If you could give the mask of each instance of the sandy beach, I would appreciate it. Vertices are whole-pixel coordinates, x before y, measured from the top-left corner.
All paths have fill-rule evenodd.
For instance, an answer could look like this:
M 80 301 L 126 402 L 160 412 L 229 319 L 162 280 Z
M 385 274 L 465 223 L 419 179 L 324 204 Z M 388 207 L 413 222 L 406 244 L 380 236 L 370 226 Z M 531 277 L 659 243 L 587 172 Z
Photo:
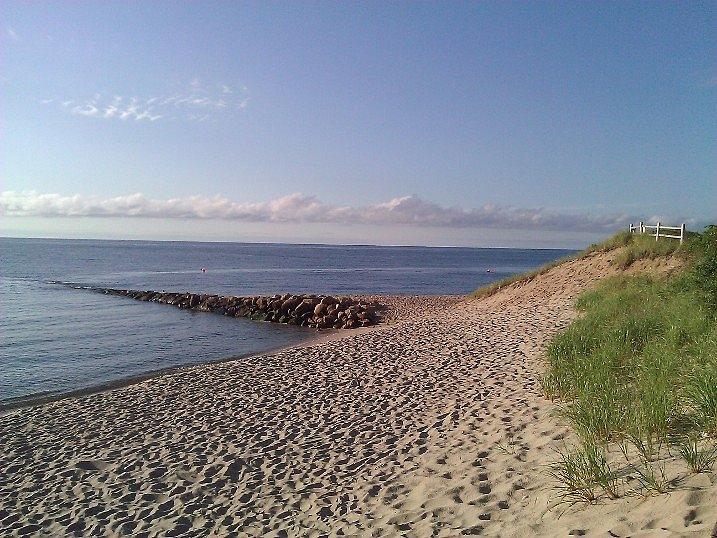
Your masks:
M 610 253 L 599 253 L 582 260 L 567 262 L 526 283 L 513 285 L 483 300 L 420 297 L 395 299 L 393 322 L 275 353 L 187 369 L 117 389 L 11 411 L 0 418 L 0 534 L 12 536 L 396 536 L 710 536 L 717 531 L 717 478 L 712 474 L 688 475 L 668 494 L 647 497 L 635 495 L 590 506 L 556 507 L 555 487 L 546 469 L 573 434 L 541 391 L 542 354 L 547 340 L 573 320 L 576 295 L 617 271 L 609 262 Z M 666 261 L 636 263 L 630 270 L 672 271 L 674 263 Z

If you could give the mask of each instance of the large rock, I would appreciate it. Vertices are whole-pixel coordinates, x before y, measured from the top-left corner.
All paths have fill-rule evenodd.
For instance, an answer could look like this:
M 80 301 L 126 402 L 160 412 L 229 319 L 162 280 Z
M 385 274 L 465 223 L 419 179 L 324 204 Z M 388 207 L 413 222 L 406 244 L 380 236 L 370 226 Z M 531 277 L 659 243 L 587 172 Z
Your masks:
M 312 299 L 305 299 L 296 307 L 295 312 L 296 316 L 301 316 L 309 312 L 312 312 L 314 307 Z
M 294 309 L 301 303 L 302 299 L 299 297 L 291 297 L 283 301 L 280 308 L 281 312 L 287 313 Z

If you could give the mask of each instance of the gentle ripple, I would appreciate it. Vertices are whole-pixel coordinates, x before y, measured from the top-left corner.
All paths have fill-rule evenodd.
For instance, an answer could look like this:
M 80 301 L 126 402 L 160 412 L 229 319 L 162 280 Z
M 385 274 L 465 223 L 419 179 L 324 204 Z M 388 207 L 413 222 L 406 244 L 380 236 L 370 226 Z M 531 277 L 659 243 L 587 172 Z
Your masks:
M 0 239 L 1 273 L 0 280 L 0 402 L 42 394 L 59 394 L 168 368 L 261 352 L 305 341 L 315 334 L 308 329 L 198 313 L 68 288 L 51 282 L 70 282 L 82 285 L 243 295 L 284 293 L 397 294 L 462 294 L 514 273 L 525 271 L 566 255 L 572 251 L 552 250 L 346 246 L 25 239 Z

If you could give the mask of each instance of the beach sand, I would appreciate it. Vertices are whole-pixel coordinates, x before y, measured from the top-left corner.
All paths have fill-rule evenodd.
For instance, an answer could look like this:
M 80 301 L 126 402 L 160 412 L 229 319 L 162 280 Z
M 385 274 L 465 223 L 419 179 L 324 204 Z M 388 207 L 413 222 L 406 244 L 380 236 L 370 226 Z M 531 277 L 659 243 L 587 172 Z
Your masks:
M 551 508 L 557 494 L 546 468 L 573 434 L 539 390 L 546 340 L 574 319 L 573 299 L 604 276 L 616 273 L 607 253 L 565 263 L 526 283 L 513 285 L 483 300 L 404 299 L 394 322 L 301 347 L 235 361 L 195 367 L 114 390 L 12 411 L 0 418 L 0 535 L 266 536 L 459 536 L 463 535 L 540 536 L 710 536 L 717 522 L 717 481 L 713 475 L 688 475 L 672 493 L 648 497 L 636 495 L 595 505 Z M 662 274 L 674 269 L 675 262 L 644 263 Z

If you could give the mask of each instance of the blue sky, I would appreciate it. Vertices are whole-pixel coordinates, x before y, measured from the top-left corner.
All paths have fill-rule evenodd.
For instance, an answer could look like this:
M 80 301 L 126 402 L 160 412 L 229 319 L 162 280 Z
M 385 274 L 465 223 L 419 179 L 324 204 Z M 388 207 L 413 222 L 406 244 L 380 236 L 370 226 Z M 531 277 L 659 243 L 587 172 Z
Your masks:
M 3 235 L 20 235 L 379 243 L 511 245 L 540 238 L 545 246 L 578 246 L 634 219 L 693 220 L 697 226 L 717 217 L 715 3 L 548 3 L 130 2 L 4 2 L 1 13 L 2 199 Z

